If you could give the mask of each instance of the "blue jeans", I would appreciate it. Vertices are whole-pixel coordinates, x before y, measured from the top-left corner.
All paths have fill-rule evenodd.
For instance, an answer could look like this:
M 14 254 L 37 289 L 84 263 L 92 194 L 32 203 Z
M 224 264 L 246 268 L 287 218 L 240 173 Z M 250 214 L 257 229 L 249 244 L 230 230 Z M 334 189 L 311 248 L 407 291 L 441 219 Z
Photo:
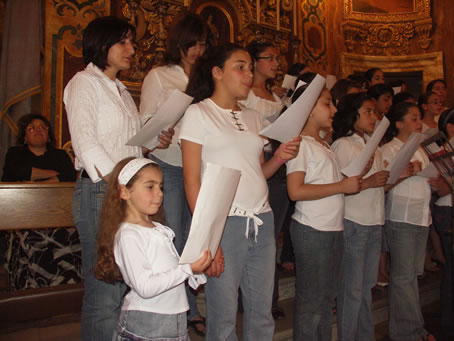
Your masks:
M 442 268 L 442 277 L 440 287 L 441 320 L 444 336 L 454 338 L 454 304 L 453 289 L 454 285 L 453 270 L 453 260 L 452 237 L 452 207 L 446 206 L 440 206 L 434 205 L 433 214 L 433 218 L 434 226 L 440 237 L 441 242 L 446 262 Z
M 175 314 L 162 314 L 144 311 L 128 310 L 122 310 L 120 316 L 116 332 L 115 332 L 113 340 L 120 341 L 189 341 L 187 330 L 186 312 Z
M 293 341 L 331 341 L 332 335 L 332 310 L 335 305 L 335 298 L 337 293 L 343 245 L 343 231 L 323 232 L 302 224 L 292 219 L 290 227 L 291 238 L 295 254 L 296 282 L 296 291 L 293 330 Z
M 184 190 L 183 173 L 183 167 L 173 166 L 153 156 L 150 158 L 159 164 L 163 173 L 163 205 L 167 223 L 170 228 L 174 231 L 175 235 L 174 243 L 177 251 L 181 255 L 187 240 L 192 219 L 189 207 L 186 198 Z M 196 298 L 197 292 L 193 290 L 187 285 L 185 286 L 189 305 L 188 319 L 191 320 L 200 315 L 197 305 Z
M 341 276 L 340 287 L 337 299 L 337 315 L 338 341 L 362 341 L 375 340 L 374 331 L 374 326 L 371 308 L 372 297 L 371 290 L 376 284 L 382 237 L 382 226 L 378 225 L 370 226 L 361 225 L 344 218 L 344 249 L 343 260 L 341 268 Z
M 264 223 L 259 228 L 256 242 L 252 218 L 250 222 L 248 239 L 245 235 L 247 217 L 229 216 L 227 220 L 221 242 L 225 260 L 225 270 L 219 278 L 209 277 L 205 288 L 207 319 L 207 326 L 206 341 L 237 341 L 236 322 L 238 303 L 238 288 L 241 288 L 244 311 L 243 318 L 243 341 L 271 341 L 274 333 L 274 322 L 271 312 L 276 249 L 274 234 L 273 219 L 272 211 L 257 215 Z
M 111 340 L 114 331 L 116 327 L 121 308 L 122 300 L 126 290 L 126 285 L 122 283 L 110 284 L 96 279 L 94 273 L 97 258 L 96 251 L 96 237 L 98 228 L 99 216 L 107 187 L 107 184 L 103 181 L 92 183 L 90 179 L 80 177 L 77 181 L 73 196 L 72 208 L 73 214 L 73 220 L 78 231 L 81 245 L 82 261 L 82 271 L 85 289 L 83 301 L 81 321 L 81 339 L 84 341 L 96 341 Z
M 390 340 L 417 340 L 429 334 L 424 328 L 424 322 L 421 310 L 417 277 L 423 273 L 425 251 L 429 230 L 429 228 L 421 226 L 387 220 L 385 226 L 387 239 L 390 250 L 390 272 L 388 297 L 389 309 L 389 319 L 388 332 Z

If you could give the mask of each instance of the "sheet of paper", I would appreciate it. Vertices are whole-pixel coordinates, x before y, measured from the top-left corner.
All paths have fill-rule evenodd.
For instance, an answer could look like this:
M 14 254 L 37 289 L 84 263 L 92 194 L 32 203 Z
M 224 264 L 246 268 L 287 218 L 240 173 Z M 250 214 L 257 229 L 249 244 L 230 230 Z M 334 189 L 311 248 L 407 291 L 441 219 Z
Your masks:
M 325 88 L 325 78 L 319 75 L 317 75 L 304 92 L 275 122 L 262 130 L 259 134 L 284 143 L 289 141 L 294 137 L 299 135 L 308 117 L 320 95 L 321 91 Z
M 417 174 L 417 175 L 428 178 L 434 178 L 438 176 L 439 174 L 439 173 L 433 162 L 430 162 L 425 168 L 418 173 Z
M 198 260 L 201 256 L 203 251 L 209 249 L 214 257 L 220 242 L 224 229 L 225 223 L 233 201 L 241 175 L 241 171 L 214 164 L 207 163 L 204 171 L 200 190 L 195 207 L 189 234 L 189 236 L 179 262 L 181 264 L 190 264 Z
M 178 122 L 193 99 L 193 97 L 187 95 L 180 91 L 175 89 L 164 104 L 159 109 L 153 117 L 149 119 L 139 132 L 126 143 L 127 145 L 142 146 L 152 150 L 157 146 L 156 142 L 158 139 L 161 132 L 174 126 Z
M 335 83 L 336 83 L 337 79 L 335 75 L 327 75 L 326 80 L 326 88 L 330 90 L 331 90 Z
M 401 148 L 387 168 L 390 173 L 387 184 L 395 184 L 401 175 L 405 170 L 407 166 L 414 154 L 426 137 L 423 133 L 413 133 L 412 134 Z
M 291 76 L 293 75 L 286 74 L 284 77 L 283 84 L 282 82 L 282 87 L 288 89 L 292 89 L 292 91 L 295 87 L 295 82 L 297 78 L 296 76 Z
M 397 87 L 392 87 L 394 94 L 395 95 L 401 92 L 402 88 L 403 87 L 399 86 Z
M 366 144 L 365 148 L 361 151 L 360 155 L 356 158 L 346 167 L 342 169 L 342 173 L 349 177 L 353 176 L 357 176 L 361 174 L 364 170 L 368 162 L 372 156 L 375 152 L 387 129 L 390 123 L 386 117 L 383 117 L 380 123 L 375 129 L 372 135 Z

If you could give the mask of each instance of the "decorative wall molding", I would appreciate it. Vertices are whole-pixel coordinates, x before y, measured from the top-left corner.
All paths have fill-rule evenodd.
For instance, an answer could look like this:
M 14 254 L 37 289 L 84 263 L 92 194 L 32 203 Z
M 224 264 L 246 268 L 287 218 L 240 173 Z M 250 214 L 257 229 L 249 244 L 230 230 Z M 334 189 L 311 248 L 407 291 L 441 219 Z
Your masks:
M 416 38 L 415 42 L 421 49 L 426 49 L 430 46 L 431 40 L 430 36 L 432 28 L 432 20 L 430 10 L 430 0 L 414 0 L 414 6 L 413 11 L 401 13 L 371 13 L 354 11 L 354 0 L 344 0 L 344 21 L 342 25 L 346 47 L 348 52 L 353 52 L 371 55 L 388 55 L 395 56 L 408 54 L 412 43 L 412 38 Z

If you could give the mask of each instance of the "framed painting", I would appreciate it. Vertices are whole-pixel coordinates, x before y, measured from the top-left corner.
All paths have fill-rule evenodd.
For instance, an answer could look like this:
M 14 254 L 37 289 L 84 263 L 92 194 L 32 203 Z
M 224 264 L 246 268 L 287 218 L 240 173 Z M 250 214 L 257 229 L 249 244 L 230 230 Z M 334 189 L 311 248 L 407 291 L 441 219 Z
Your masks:
M 391 22 L 414 21 L 423 20 L 430 17 L 430 0 L 344 0 L 344 16 L 346 20 L 364 21 L 369 22 Z

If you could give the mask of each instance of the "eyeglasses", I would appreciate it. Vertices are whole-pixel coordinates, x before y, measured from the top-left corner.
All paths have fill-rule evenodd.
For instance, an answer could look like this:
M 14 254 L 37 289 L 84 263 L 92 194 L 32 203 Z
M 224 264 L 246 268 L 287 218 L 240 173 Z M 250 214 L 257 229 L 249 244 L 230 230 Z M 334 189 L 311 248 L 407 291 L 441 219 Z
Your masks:
M 439 105 L 443 103 L 440 101 L 432 101 L 434 102 L 429 102 L 426 104 L 430 104 Z
M 27 132 L 32 133 L 35 131 L 48 131 L 49 129 L 49 127 L 44 125 L 36 126 L 29 125 L 26 129 Z
M 280 63 L 280 58 L 279 56 L 275 56 L 272 55 L 268 56 L 262 56 L 256 57 L 257 60 L 261 60 L 260 59 L 269 61 L 273 61 L 273 60 L 279 63 Z

